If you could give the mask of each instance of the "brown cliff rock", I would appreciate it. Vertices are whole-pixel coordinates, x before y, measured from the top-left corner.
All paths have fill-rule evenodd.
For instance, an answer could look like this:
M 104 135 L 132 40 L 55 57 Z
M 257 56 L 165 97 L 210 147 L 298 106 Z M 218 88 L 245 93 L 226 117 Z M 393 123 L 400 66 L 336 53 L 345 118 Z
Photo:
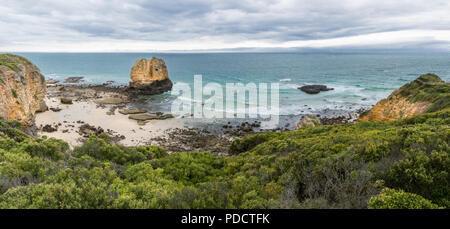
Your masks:
M 379 121 L 383 122 L 396 120 L 398 119 L 407 118 L 428 112 L 432 112 L 444 109 L 450 106 L 450 85 L 441 80 L 439 77 L 433 74 L 425 74 L 412 82 L 405 85 L 395 91 L 386 99 L 382 100 L 375 105 L 371 110 L 364 114 L 362 114 L 358 121 Z
M 22 57 L 10 54 L 0 54 L 0 116 L 9 119 L 17 120 L 27 126 L 33 125 L 36 111 L 41 111 L 44 106 L 44 99 L 46 92 L 46 84 L 45 79 L 38 68 L 28 60 Z
M 162 60 L 154 57 L 151 59 L 143 59 L 137 60 L 134 66 L 131 71 L 131 80 L 129 89 L 130 91 L 148 95 L 161 94 L 171 90 L 173 85 L 168 75 L 168 71 L 165 62 Z

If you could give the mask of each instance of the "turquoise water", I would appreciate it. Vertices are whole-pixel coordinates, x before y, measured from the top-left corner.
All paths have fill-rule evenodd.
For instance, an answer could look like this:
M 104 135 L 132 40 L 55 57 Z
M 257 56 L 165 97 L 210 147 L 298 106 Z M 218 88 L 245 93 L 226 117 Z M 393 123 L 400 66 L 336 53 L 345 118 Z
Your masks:
M 362 107 L 369 107 L 388 95 L 395 89 L 425 73 L 435 73 L 446 81 L 450 81 L 450 55 L 446 54 L 324 54 L 262 53 L 180 54 L 118 53 L 76 54 L 59 53 L 17 53 L 28 58 L 36 64 L 47 78 L 62 80 L 70 76 L 84 76 L 87 84 L 100 84 L 110 80 L 125 86 L 129 80 L 129 73 L 136 60 L 140 58 L 150 58 L 154 56 L 165 60 L 169 71 L 169 76 L 174 83 L 193 83 L 193 76 L 197 74 L 203 75 L 203 83 L 216 82 L 222 85 L 226 83 L 246 83 L 250 82 L 259 83 L 280 83 L 280 110 L 283 115 L 298 114 L 302 111 L 316 112 L 326 109 L 356 109 Z M 323 84 L 336 89 L 316 95 L 307 95 L 296 88 L 306 84 Z M 170 101 L 169 95 L 156 96 L 148 106 L 162 106 Z

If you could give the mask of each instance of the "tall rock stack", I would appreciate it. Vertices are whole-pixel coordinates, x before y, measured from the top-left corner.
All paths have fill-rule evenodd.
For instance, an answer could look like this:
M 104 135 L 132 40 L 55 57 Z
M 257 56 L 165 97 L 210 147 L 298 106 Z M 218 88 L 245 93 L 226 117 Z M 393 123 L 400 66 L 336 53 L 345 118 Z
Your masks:
M 44 100 L 46 92 L 46 84 L 44 76 L 40 72 L 40 71 L 35 65 L 25 58 L 10 54 L 0 54 L 0 116 L 7 119 L 16 120 L 27 126 L 30 126 L 34 124 L 35 113 L 40 111 L 46 108 Z
M 165 62 L 161 59 L 153 57 L 152 59 L 143 59 L 137 60 L 134 66 L 131 71 L 131 80 L 129 90 L 141 94 L 150 95 L 161 94 L 168 91 L 172 89 L 173 84 L 169 78 L 167 68 Z

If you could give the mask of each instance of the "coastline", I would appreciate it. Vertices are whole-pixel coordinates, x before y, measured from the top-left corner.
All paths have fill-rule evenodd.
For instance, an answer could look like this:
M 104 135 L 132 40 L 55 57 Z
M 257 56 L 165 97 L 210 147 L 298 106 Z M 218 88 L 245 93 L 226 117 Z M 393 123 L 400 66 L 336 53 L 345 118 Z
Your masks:
M 138 97 L 127 92 L 124 87 L 112 86 L 108 83 L 97 85 L 63 84 L 57 84 L 48 80 L 46 100 L 49 110 L 36 114 L 37 135 L 61 139 L 69 143 L 72 148 L 80 145 L 87 141 L 89 135 L 94 134 L 105 133 L 112 138 L 115 142 L 125 146 L 152 145 L 161 145 L 169 152 L 205 151 L 222 154 L 229 146 L 233 140 L 258 133 L 271 132 L 278 132 L 295 129 L 298 122 L 307 115 L 313 115 L 325 125 L 351 123 L 356 121 L 363 109 L 355 111 L 340 111 L 327 110 L 317 113 L 303 113 L 295 115 L 279 115 L 280 122 L 278 128 L 267 130 L 260 129 L 261 119 L 231 119 L 199 120 L 188 117 L 176 117 L 160 120 L 152 120 L 143 122 L 129 119 L 129 115 L 120 113 L 119 110 L 136 109 L 142 108 L 142 100 L 151 99 Z M 62 98 L 70 100 L 71 104 L 65 104 L 61 103 Z M 159 110 L 145 109 L 150 113 L 159 113 Z

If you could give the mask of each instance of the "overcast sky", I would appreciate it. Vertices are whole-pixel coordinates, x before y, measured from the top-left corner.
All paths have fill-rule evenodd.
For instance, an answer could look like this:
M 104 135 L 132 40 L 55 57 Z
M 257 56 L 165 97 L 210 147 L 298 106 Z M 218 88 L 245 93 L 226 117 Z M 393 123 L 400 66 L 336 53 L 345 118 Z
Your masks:
M 286 50 L 298 48 L 357 49 L 431 49 L 445 51 L 450 51 L 450 1 L 446 0 L 284 0 L 63 0 L 0 0 L 0 51 L 18 52 L 24 51 L 71 52 L 102 52 L 127 51 L 134 52 L 216 50 L 239 50 L 245 48 L 253 50 L 275 49 Z

